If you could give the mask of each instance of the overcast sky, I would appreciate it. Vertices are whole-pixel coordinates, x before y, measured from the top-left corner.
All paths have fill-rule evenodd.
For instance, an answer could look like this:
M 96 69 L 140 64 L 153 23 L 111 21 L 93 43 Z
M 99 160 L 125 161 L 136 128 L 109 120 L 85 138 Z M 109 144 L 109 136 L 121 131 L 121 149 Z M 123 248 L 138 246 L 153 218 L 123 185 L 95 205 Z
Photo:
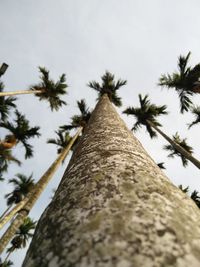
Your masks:
M 44 66 L 50 70 L 51 75 L 55 80 L 63 73 L 67 74 L 68 94 L 65 98 L 68 105 L 57 112 L 52 113 L 48 107 L 48 103 L 40 102 L 34 96 L 26 95 L 18 97 L 18 109 L 25 114 L 33 126 L 37 125 L 41 126 L 42 138 L 33 140 L 35 158 L 25 161 L 21 168 L 11 165 L 9 172 L 5 175 L 7 179 L 12 178 L 16 173 L 33 174 L 36 181 L 41 176 L 56 157 L 56 147 L 46 143 L 46 139 L 55 137 L 54 131 L 61 125 L 70 122 L 70 117 L 77 112 L 76 101 L 84 97 L 91 108 L 95 106 L 96 93 L 85 85 L 92 80 L 100 80 L 106 69 L 115 74 L 116 78 L 127 79 L 128 83 L 123 87 L 119 93 L 123 101 L 123 107 L 117 110 L 120 112 L 128 106 L 138 105 L 138 94 L 149 94 L 152 102 L 162 105 L 167 104 L 170 114 L 160 119 L 164 130 L 167 134 L 171 135 L 178 131 L 182 137 L 187 137 L 190 145 L 194 147 L 195 156 L 200 159 L 199 125 L 195 126 L 188 132 L 186 124 L 192 121 L 191 113 L 180 115 L 178 96 L 173 90 L 162 89 L 157 86 L 158 80 L 161 74 L 176 71 L 177 59 L 180 54 L 185 55 L 190 51 L 192 52 L 190 64 L 196 64 L 200 62 L 200 4 L 199 0 L 108 0 L 0 0 L 0 23 L 1 27 L 0 50 L 0 63 L 5 62 L 9 64 L 9 68 L 2 78 L 6 86 L 5 91 L 13 91 L 21 89 L 27 89 L 30 85 L 39 82 L 38 66 Z M 188 168 L 183 168 L 180 159 L 167 159 L 167 153 L 161 149 L 167 143 L 160 137 L 152 141 L 143 128 L 136 135 L 150 155 L 157 162 L 164 162 L 167 169 L 165 172 L 172 182 L 176 184 L 190 185 L 191 189 L 200 190 L 199 170 L 189 162 Z M 49 202 L 52 191 L 58 184 L 66 167 L 66 163 L 59 171 L 30 215 L 36 220 Z M 4 195 L 12 189 L 5 184 L 1 182 L 0 204 L 0 212 L 5 209 Z M 11 257 L 15 267 L 20 267 L 25 251 L 19 251 Z M 16 156 L 23 160 L 23 148 L 19 146 L 13 151 Z M 130 129 L 133 123 L 133 118 L 122 115 Z M 194 103 L 199 103 L 199 96 L 193 97 Z M 1 128 L 0 138 L 4 138 L 4 133 Z

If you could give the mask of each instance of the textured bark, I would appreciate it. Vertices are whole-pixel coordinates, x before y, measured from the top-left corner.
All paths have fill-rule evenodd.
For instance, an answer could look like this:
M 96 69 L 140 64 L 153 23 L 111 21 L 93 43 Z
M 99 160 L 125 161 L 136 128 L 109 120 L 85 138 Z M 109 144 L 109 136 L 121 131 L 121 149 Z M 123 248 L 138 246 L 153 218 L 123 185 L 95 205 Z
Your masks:
M 67 146 L 63 150 L 58 157 L 49 168 L 37 183 L 34 187 L 32 191 L 23 199 L 17 209 L 18 213 L 16 217 L 3 235 L 0 240 L 0 254 L 2 253 L 8 244 L 11 239 L 12 239 L 19 227 L 23 224 L 24 220 L 28 215 L 30 211 L 46 187 L 48 183 L 64 159 L 65 159 L 74 143 L 80 134 L 82 130 L 82 127 L 80 127 L 75 135 L 71 140 Z M 22 208 L 18 211 L 19 206 Z M 4 223 L 5 225 L 5 220 Z
M 162 136 L 180 153 L 198 168 L 200 169 L 200 161 L 198 160 L 185 150 L 185 149 L 175 142 L 163 132 L 161 132 L 163 131 L 152 123 L 153 122 L 148 121 L 148 122 L 152 128 L 153 128 Z
M 5 96 L 11 96 L 23 94 L 39 94 L 43 93 L 43 90 L 17 90 L 19 91 L 9 92 L 0 92 L 0 97 Z
M 144 267 L 189 267 L 200 267 L 200 213 L 193 201 L 172 184 L 148 155 L 139 142 L 127 128 L 114 109 L 107 96 L 103 96 L 93 112 L 88 124 L 71 160 L 55 195 L 52 201 L 43 214 L 38 224 L 31 244 L 24 262 L 23 267 Z

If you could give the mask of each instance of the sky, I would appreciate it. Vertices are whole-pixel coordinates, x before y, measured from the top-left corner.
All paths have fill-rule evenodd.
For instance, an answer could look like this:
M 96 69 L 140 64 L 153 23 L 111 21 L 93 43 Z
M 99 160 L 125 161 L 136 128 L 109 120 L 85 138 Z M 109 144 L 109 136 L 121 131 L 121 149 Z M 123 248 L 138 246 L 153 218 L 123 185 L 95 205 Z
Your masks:
M 50 70 L 51 77 L 56 80 L 62 73 L 66 73 L 68 88 L 68 93 L 64 98 L 68 105 L 57 112 L 51 112 L 48 103 L 38 101 L 36 97 L 29 95 L 19 96 L 17 103 L 19 111 L 25 114 L 30 121 L 32 126 L 40 125 L 42 135 L 40 139 L 36 138 L 30 141 L 34 148 L 34 158 L 23 161 L 24 151 L 19 144 L 12 152 L 24 162 L 21 168 L 11 164 L 8 172 L 5 176 L 6 180 L 13 178 L 15 174 L 20 173 L 27 175 L 32 174 L 37 181 L 54 160 L 56 156 L 56 147 L 46 143 L 46 139 L 55 137 L 55 131 L 59 126 L 70 122 L 71 116 L 78 113 L 76 101 L 84 98 L 90 108 L 94 108 L 96 101 L 96 93 L 87 87 L 87 83 L 92 80 L 101 81 L 100 78 L 107 69 L 115 75 L 116 79 L 122 78 L 127 80 L 127 85 L 120 90 L 119 94 L 123 102 L 123 107 L 117 110 L 120 114 L 128 106 L 138 106 L 138 94 L 149 94 L 151 101 L 159 105 L 167 104 L 169 113 L 159 119 L 162 124 L 162 130 L 170 136 L 178 131 L 181 137 L 187 137 L 188 142 L 194 149 L 194 156 L 200 159 L 199 124 L 188 130 L 186 124 L 192 122 L 193 116 L 189 113 L 181 115 L 179 111 L 179 101 L 176 92 L 158 87 L 158 80 L 162 73 L 171 73 L 176 70 L 178 55 L 185 55 L 191 50 L 190 65 L 200 63 L 200 18 L 199 14 L 200 4 L 199 0 L 123 0 L 55 0 L 0 0 L 0 23 L 1 27 L 0 50 L 0 64 L 5 62 L 10 65 L 2 79 L 5 84 L 5 91 L 13 91 L 27 89 L 33 84 L 39 82 L 38 66 L 43 66 Z M 167 152 L 161 149 L 166 143 L 161 136 L 152 141 L 144 128 L 135 134 L 147 151 L 156 162 L 165 162 L 166 169 L 165 173 L 174 184 L 179 185 L 190 186 L 191 190 L 200 190 L 199 170 L 189 162 L 188 168 L 183 168 L 180 159 L 167 159 Z M 56 188 L 67 165 L 67 161 L 61 167 L 36 205 L 30 215 L 36 221 L 53 196 L 52 190 Z M 4 195 L 12 190 L 12 187 L 4 182 L 0 184 L 0 214 L 6 206 Z M 26 249 L 12 254 L 11 259 L 16 267 L 20 267 L 24 257 Z M 122 116 L 130 129 L 133 125 L 134 119 L 123 114 Z M 191 99 L 197 104 L 200 98 L 199 96 L 195 96 Z M 5 132 L 0 128 L 0 139 L 4 138 Z

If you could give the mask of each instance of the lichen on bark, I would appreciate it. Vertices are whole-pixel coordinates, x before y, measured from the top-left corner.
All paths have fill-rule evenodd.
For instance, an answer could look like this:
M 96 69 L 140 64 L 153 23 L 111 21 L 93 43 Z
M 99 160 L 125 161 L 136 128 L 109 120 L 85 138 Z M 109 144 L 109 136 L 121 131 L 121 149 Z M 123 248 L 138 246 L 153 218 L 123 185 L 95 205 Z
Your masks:
M 38 225 L 32 242 L 22 267 L 50 266 L 59 267 L 164 267 L 172 266 L 177 267 L 200 266 L 200 214 L 198 209 L 191 200 L 170 182 L 145 151 L 140 143 L 127 128 L 105 94 L 96 107 L 86 129 L 74 153 L 60 184 L 52 201 L 43 214 Z

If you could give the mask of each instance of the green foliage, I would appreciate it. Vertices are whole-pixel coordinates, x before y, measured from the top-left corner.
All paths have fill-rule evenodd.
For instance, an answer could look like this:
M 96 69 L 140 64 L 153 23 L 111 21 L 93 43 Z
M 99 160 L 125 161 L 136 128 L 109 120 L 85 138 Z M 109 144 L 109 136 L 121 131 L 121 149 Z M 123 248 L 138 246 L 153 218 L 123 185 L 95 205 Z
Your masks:
M 164 148 L 165 150 L 170 151 L 170 155 L 169 153 L 168 157 L 173 158 L 175 157 L 173 156 L 177 156 L 181 158 L 183 166 L 186 167 L 188 164 L 188 159 L 177 150 L 170 144 L 169 145 L 165 145 Z M 193 148 L 187 144 L 186 140 L 188 139 L 184 138 L 186 139 L 181 139 L 179 135 L 178 134 L 177 132 L 173 137 L 173 141 L 177 143 L 179 145 L 189 153 L 192 154 L 193 152 Z
M 3 172 L 7 172 L 9 164 L 10 163 L 12 162 L 17 164 L 19 167 L 21 164 L 21 163 L 17 158 L 12 155 L 12 151 L 9 149 L 4 149 L 0 144 L 0 173 L 2 174 Z
M 33 156 L 33 151 L 32 146 L 26 141 L 30 138 L 32 138 L 36 136 L 39 137 L 40 135 L 39 131 L 40 127 L 30 127 L 29 122 L 25 117 L 25 116 L 20 113 L 20 112 L 16 110 L 15 112 L 16 118 L 14 121 L 14 123 L 7 121 L 6 121 L 0 123 L 0 127 L 2 127 L 8 130 L 13 134 L 11 135 L 7 135 L 5 140 L 9 140 L 11 138 L 15 139 L 17 143 L 20 142 L 22 143 L 25 149 L 25 158 L 29 158 Z
M 180 100 L 181 113 L 185 112 L 183 111 L 188 111 L 191 106 L 192 102 L 189 97 L 196 93 L 200 93 L 200 81 L 199 83 L 200 75 L 200 64 L 195 65 L 193 68 L 187 66 L 191 53 L 189 52 L 186 57 L 182 56 L 179 57 L 178 62 L 178 72 L 175 72 L 170 75 L 170 74 L 165 75 L 165 74 L 160 76 L 162 77 L 159 79 L 159 85 L 162 86 L 166 86 L 166 87 L 175 89 L 178 92 Z
M 77 101 L 77 104 L 81 114 L 80 115 L 76 115 L 72 116 L 71 120 L 71 124 L 67 125 L 60 126 L 61 131 L 67 131 L 75 128 L 82 127 L 84 128 L 87 124 L 90 118 L 91 114 L 91 112 L 87 106 L 85 100 L 83 99 L 79 100 L 81 101 Z
M 0 267 L 9 267 L 13 265 L 13 262 L 9 260 L 5 260 L 3 263 L 0 258 Z
M 16 106 L 14 102 L 15 102 L 17 98 L 11 97 L 0 97 L 0 117 L 1 115 L 0 119 L 3 120 L 7 119 L 11 108 L 16 108 Z M 3 92 L 4 86 L 3 82 L 0 81 L 0 92 Z
M 10 193 L 5 195 L 5 198 L 7 198 L 7 205 L 9 206 L 13 204 L 17 204 L 19 202 L 30 192 L 34 185 L 34 181 L 32 177 L 32 174 L 28 177 L 22 174 L 16 174 L 16 178 L 11 179 L 10 178 L 9 183 L 12 183 L 14 186 L 14 190 Z
M 72 138 L 69 133 L 68 131 L 62 132 L 64 131 L 59 130 L 55 132 L 57 136 L 57 138 L 55 139 L 49 139 L 48 138 L 47 143 L 52 144 L 54 144 L 58 146 L 57 152 L 58 154 L 62 152 L 62 149 L 66 147 L 68 145 Z
M 191 109 L 192 114 L 194 114 L 195 118 L 195 120 L 190 124 L 188 126 L 189 129 L 194 125 L 199 123 L 200 121 L 200 106 L 193 106 Z
M 194 201 L 198 208 L 200 208 L 200 196 L 198 191 L 194 190 L 191 194 L 190 196 L 193 201 Z M 188 186 L 185 188 L 184 189 L 182 185 L 179 185 L 179 187 L 182 191 L 183 192 L 188 194 L 189 190 L 189 186 Z
M 15 236 L 12 240 L 11 243 L 11 247 L 7 249 L 7 253 L 12 252 L 17 249 L 24 248 L 26 245 L 29 239 L 32 238 L 33 234 L 33 230 L 35 229 L 36 225 L 36 221 L 34 221 L 28 217 L 24 220 L 24 222 L 19 228 L 15 234 Z
M 65 74 L 62 74 L 57 82 L 55 82 L 51 79 L 49 77 L 49 71 L 42 67 L 39 67 L 39 70 L 41 74 L 41 82 L 35 85 L 31 86 L 30 90 L 40 90 L 43 92 L 34 94 L 40 99 L 38 100 L 45 100 L 49 102 L 51 110 L 53 111 L 54 110 L 58 111 L 61 106 L 66 105 L 66 102 L 60 99 L 60 96 L 67 94 L 66 89 L 68 87 L 66 83 L 66 78 Z
M 158 116 L 167 114 L 166 107 L 167 109 L 166 105 L 160 106 L 156 106 L 155 104 L 151 104 L 149 98 L 148 100 L 148 95 L 145 95 L 143 98 L 141 94 L 139 94 L 139 97 L 140 107 L 135 107 L 137 108 L 131 107 L 129 107 L 122 112 L 128 115 L 132 115 L 135 117 L 136 121 L 132 129 L 132 130 L 136 131 L 143 125 L 145 126 L 151 138 L 156 137 L 157 135 L 150 125 L 149 122 L 153 123 L 156 126 L 161 126 L 161 125 L 157 120 L 157 118 Z
M 102 95 L 107 94 L 111 102 L 117 106 L 120 107 L 122 104 L 121 98 L 117 96 L 117 89 L 118 91 L 120 87 L 124 86 L 127 82 L 128 81 L 124 80 L 119 79 L 116 83 L 114 80 L 114 75 L 107 71 L 106 71 L 104 75 L 101 77 L 102 81 L 102 82 L 101 86 L 98 82 L 94 81 L 89 82 L 88 85 L 91 88 L 97 91 L 98 93 L 98 99 L 96 100 L 99 100 Z

